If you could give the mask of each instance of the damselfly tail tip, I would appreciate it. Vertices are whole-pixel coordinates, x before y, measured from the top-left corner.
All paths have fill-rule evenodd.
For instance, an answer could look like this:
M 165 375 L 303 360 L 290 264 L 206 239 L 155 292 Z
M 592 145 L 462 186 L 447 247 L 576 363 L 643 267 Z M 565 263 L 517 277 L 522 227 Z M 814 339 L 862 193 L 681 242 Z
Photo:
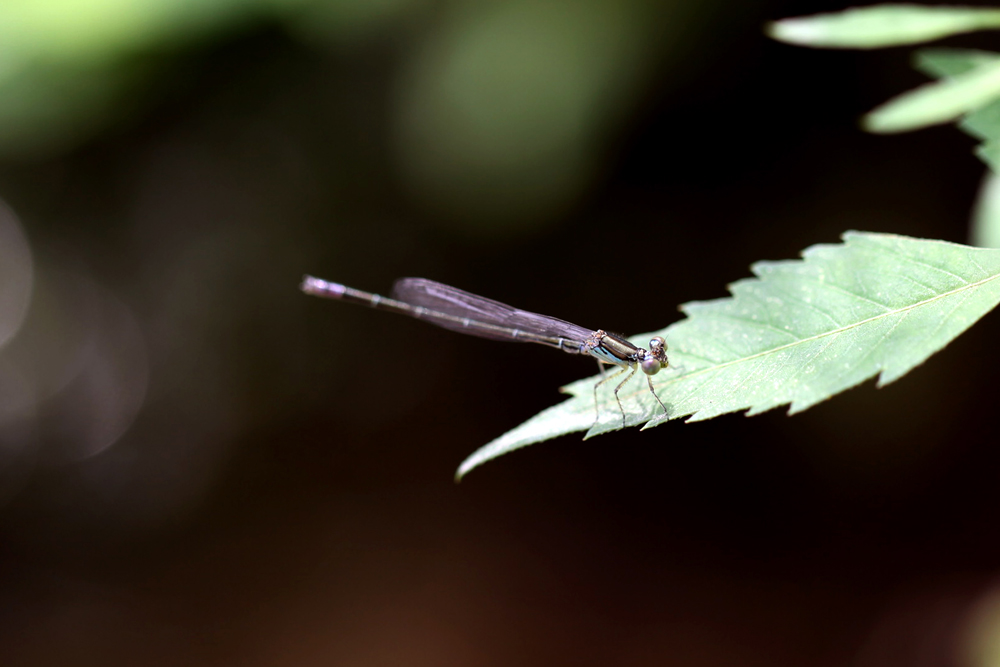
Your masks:
M 308 294 L 314 293 L 316 289 L 319 279 L 309 275 L 304 275 L 300 284 L 300 290 Z
M 344 291 L 344 287 L 336 283 L 332 283 L 309 275 L 304 275 L 299 288 L 305 293 L 312 295 L 330 298 L 340 298 Z

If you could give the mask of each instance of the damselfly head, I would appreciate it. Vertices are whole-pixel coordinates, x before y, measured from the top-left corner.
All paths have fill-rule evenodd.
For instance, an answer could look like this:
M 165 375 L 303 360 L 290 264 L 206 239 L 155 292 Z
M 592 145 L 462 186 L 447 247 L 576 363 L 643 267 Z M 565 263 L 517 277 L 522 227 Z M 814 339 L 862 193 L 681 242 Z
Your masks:
M 665 341 L 662 337 L 657 336 L 651 339 L 649 345 L 649 350 L 641 361 L 640 366 L 644 373 L 648 375 L 653 375 L 669 365 L 666 354 L 667 347 Z

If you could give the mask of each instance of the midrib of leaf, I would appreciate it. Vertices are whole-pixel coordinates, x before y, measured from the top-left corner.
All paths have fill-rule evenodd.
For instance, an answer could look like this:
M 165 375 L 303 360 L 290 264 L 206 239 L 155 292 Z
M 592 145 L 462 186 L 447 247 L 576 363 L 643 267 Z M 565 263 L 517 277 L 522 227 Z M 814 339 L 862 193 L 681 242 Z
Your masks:
M 749 355 L 686 373 L 661 384 L 665 385 L 684 379 L 693 378 L 702 373 L 714 372 L 730 366 L 746 362 L 824 338 L 838 335 L 847 331 L 884 318 L 901 314 L 980 286 L 996 279 L 1000 276 L 990 276 L 974 283 L 970 283 L 960 276 L 944 271 L 937 267 L 924 263 L 920 263 L 926 266 L 943 272 L 966 283 L 960 287 L 907 306 L 889 310 L 886 312 L 830 331 L 799 339 L 793 342 Z M 827 286 L 839 290 L 856 298 L 863 299 L 875 305 L 885 307 L 883 304 L 868 298 L 843 289 L 835 285 L 831 284 Z M 783 333 L 794 334 L 778 329 Z M 750 321 L 753 325 L 757 323 Z

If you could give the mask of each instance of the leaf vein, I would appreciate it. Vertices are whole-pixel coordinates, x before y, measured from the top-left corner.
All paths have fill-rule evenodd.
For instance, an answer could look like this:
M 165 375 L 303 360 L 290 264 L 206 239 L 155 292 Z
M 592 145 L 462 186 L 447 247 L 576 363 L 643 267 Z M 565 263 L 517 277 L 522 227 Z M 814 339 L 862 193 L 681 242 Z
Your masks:
M 800 339 L 794 342 L 764 350 L 749 356 L 730 360 L 708 368 L 699 369 L 676 379 L 686 378 L 710 371 L 715 371 L 758 357 L 763 357 L 802 344 L 829 336 L 835 336 L 898 313 L 902 313 L 926 306 L 934 302 L 963 292 L 967 290 L 973 290 L 1000 277 L 1000 275 L 992 275 L 972 283 L 966 283 L 946 292 L 928 298 L 907 306 L 890 310 L 850 324 L 842 325 L 836 329 Z
M 931 333 L 925 336 L 924 339 L 931 338 L 937 335 L 937 334 L 951 316 L 970 298 L 971 294 L 961 294 L 961 300 L 958 300 L 954 307 L 949 311 L 947 315 L 940 318 Z
M 971 284 L 966 278 L 940 267 L 906 254 L 894 246 L 884 246 L 880 245 L 879 247 L 885 249 L 901 258 L 905 261 L 934 270 L 952 277 L 956 279 L 966 286 Z
M 899 277 L 907 280 L 914 284 L 924 288 L 932 294 L 936 294 L 937 290 L 933 287 L 922 282 L 916 279 L 911 276 L 904 274 L 898 274 Z
M 841 323 L 831 314 L 811 302 L 782 290 L 781 294 L 781 298 L 787 300 L 797 302 L 825 317 L 837 327 L 842 327 Z
M 730 319 L 752 326 L 772 331 L 779 334 L 789 337 L 796 341 L 801 339 L 800 337 L 794 333 L 784 329 L 779 328 L 774 325 L 740 316 L 734 315 L 723 315 L 724 318 Z
M 797 365 L 791 376 L 787 378 L 785 382 L 782 383 L 781 388 L 786 387 L 802 374 L 802 373 L 808 366 L 812 362 L 826 351 L 831 346 L 835 343 L 838 337 L 834 336 L 827 341 L 824 341 L 825 345 L 817 349 L 815 353 L 806 361 Z M 780 394 L 780 388 L 776 388 L 775 394 Z
M 874 300 L 864 295 L 852 291 L 848 289 L 832 283 L 827 283 L 819 283 L 826 287 L 828 287 L 842 293 L 860 300 L 866 301 L 871 304 L 879 307 L 887 311 L 892 310 L 890 306 Z

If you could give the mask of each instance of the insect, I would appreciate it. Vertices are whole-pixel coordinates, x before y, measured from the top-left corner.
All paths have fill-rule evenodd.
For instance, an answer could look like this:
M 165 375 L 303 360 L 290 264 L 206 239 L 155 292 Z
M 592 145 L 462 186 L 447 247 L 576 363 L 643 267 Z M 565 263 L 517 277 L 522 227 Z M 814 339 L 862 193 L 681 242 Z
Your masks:
M 451 330 L 494 340 L 539 343 L 572 354 L 585 354 L 596 358 L 600 363 L 620 366 L 619 372 L 604 377 L 594 385 L 595 424 L 597 420 L 597 390 L 599 386 L 624 374 L 629 373 L 613 390 L 625 425 L 625 414 L 618 393 L 640 368 L 646 377 L 649 390 L 666 414 L 667 410 L 653 388 L 651 377 L 668 366 L 666 340 L 658 336 L 651 338 L 648 350 L 636 346 L 620 336 L 601 330 L 592 330 L 555 318 L 522 310 L 437 282 L 421 278 L 404 278 L 395 282 L 390 298 L 309 276 L 305 276 L 300 288 L 307 294 L 365 305 L 414 317 Z

